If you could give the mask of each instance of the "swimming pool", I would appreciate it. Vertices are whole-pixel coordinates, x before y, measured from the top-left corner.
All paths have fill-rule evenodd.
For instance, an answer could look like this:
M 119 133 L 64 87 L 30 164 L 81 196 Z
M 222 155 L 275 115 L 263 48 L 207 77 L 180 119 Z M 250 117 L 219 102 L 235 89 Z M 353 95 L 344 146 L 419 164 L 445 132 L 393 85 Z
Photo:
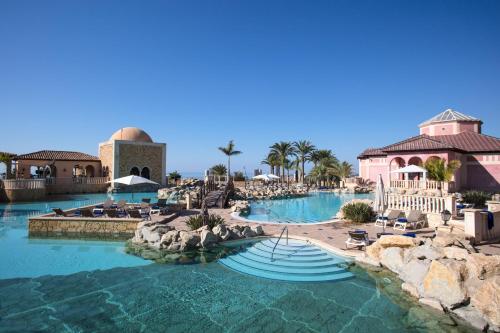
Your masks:
M 47 274 L 58 275 L 98 269 L 107 269 L 115 267 L 126 267 L 149 264 L 149 262 L 136 257 L 124 254 L 124 242 L 97 241 L 29 238 L 27 229 L 28 218 L 50 212 L 55 207 L 66 209 L 103 202 L 109 197 L 116 200 L 125 199 L 129 202 L 138 202 L 143 198 L 157 199 L 157 192 L 152 193 L 137 193 L 133 195 L 129 193 L 122 193 L 109 195 L 101 194 L 69 195 L 52 201 L 9 204 L 0 204 L 0 279 L 16 277 L 33 277 Z
M 339 210 L 342 204 L 353 199 L 370 199 L 374 196 L 371 194 L 340 194 L 325 192 L 315 192 L 305 197 L 274 200 L 264 200 L 254 201 L 250 203 L 250 214 L 242 217 L 249 220 L 267 223 L 311 224 L 316 223 L 321 223 L 333 219 Z
M 297 283 L 271 280 L 236 272 L 214 260 L 219 253 L 198 253 L 190 257 L 184 256 L 172 263 L 158 264 L 125 254 L 123 242 L 44 239 L 28 239 L 27 234 L 27 217 L 48 212 L 54 207 L 69 208 L 104 201 L 106 195 L 74 195 L 67 199 L 48 202 L 0 205 L 0 332 L 121 332 L 156 331 L 181 332 L 319 332 L 421 332 L 425 331 L 448 332 L 472 332 L 469 327 L 461 326 L 442 313 L 423 307 L 401 292 L 400 283 L 390 272 L 369 272 L 355 266 L 349 270 L 353 277 L 349 279 L 322 283 L 303 282 Z M 113 198 L 131 198 L 126 194 L 117 194 Z M 136 201 L 145 195 L 136 195 Z

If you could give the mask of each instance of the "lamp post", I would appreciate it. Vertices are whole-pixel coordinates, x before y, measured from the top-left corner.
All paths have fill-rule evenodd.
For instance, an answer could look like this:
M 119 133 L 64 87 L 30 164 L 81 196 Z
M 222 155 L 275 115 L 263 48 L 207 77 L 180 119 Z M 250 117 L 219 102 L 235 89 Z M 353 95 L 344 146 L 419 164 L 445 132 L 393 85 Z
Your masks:
M 450 211 L 446 210 L 443 210 L 440 214 L 445 226 L 447 226 L 448 221 L 451 219 L 451 215 L 452 215 Z

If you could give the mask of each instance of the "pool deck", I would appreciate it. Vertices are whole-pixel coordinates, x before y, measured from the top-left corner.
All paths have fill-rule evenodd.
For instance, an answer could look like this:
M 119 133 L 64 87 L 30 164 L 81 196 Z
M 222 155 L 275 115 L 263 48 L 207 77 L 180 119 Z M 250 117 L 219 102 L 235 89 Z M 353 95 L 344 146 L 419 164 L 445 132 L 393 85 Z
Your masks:
M 378 233 L 382 232 L 382 228 L 374 226 L 374 223 L 370 223 L 358 224 L 342 222 L 342 221 L 323 224 L 300 225 L 286 224 L 266 224 L 245 222 L 232 216 L 230 209 L 209 209 L 210 214 L 217 214 L 221 216 L 225 219 L 227 224 L 233 224 L 254 226 L 261 225 L 266 235 L 271 236 L 279 236 L 284 226 L 288 226 L 288 231 L 289 237 L 300 239 L 308 240 L 331 251 L 342 255 L 351 256 L 356 256 L 360 255 L 365 251 L 352 248 L 346 250 L 345 243 L 348 237 L 348 231 L 355 229 L 362 229 L 368 232 L 370 240 L 375 241 Z M 189 211 L 183 211 L 179 217 L 169 223 L 179 230 L 189 230 L 185 222 L 191 214 L 199 214 L 198 210 L 193 209 Z M 494 244 L 475 246 L 481 253 L 500 255 L 500 244 Z M 414 232 L 421 236 L 432 236 L 435 232 L 435 228 L 425 228 L 414 231 L 410 229 L 407 232 Z M 406 232 L 396 230 L 393 230 L 391 226 L 385 230 L 395 234 L 402 234 Z

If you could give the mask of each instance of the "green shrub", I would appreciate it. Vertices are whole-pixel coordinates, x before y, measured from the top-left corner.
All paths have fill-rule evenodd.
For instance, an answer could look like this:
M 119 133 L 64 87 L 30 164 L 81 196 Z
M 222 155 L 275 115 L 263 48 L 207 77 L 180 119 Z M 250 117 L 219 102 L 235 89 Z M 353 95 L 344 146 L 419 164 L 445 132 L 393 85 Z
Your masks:
M 191 229 L 191 230 L 195 230 L 201 228 L 203 225 L 202 220 L 202 216 L 200 215 L 197 215 L 189 217 L 186 223 Z M 210 216 L 209 214 L 208 225 L 210 229 L 211 229 L 218 225 L 222 224 L 226 221 L 220 216 L 215 214 L 211 214 Z
M 373 215 L 373 209 L 369 204 L 361 202 L 355 202 L 346 204 L 342 208 L 342 212 L 345 218 L 354 222 L 369 222 Z
M 490 200 L 491 198 L 490 194 L 486 192 L 480 191 L 468 191 L 464 193 L 463 193 L 462 197 L 464 202 L 469 204 L 473 204 L 475 208 L 476 207 L 481 207 L 485 206 L 487 200 Z

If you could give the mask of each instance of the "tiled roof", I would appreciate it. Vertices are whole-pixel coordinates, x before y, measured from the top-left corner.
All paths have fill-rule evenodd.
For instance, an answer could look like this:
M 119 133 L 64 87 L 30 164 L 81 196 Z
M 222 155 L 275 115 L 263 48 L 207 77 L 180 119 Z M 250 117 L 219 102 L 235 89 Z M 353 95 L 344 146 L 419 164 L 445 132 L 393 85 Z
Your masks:
M 44 150 L 35 152 L 16 156 L 14 160 L 52 160 L 75 161 L 99 161 L 98 157 L 83 153 L 79 152 L 65 151 Z
M 367 149 L 357 157 L 362 158 L 373 156 L 383 156 L 393 152 L 416 151 L 439 150 L 450 150 L 473 153 L 481 152 L 488 153 L 500 153 L 500 139 L 495 137 L 481 134 L 474 132 L 463 132 L 455 135 L 429 136 L 424 134 L 410 138 L 382 148 L 371 148 Z
M 416 136 L 384 147 L 380 149 L 385 152 L 408 151 L 436 150 L 451 149 L 456 150 L 457 148 L 451 145 L 424 134 L 423 135 Z
M 469 152 L 500 152 L 500 139 L 495 137 L 481 134 L 474 132 L 464 132 L 454 135 L 448 135 L 438 136 L 432 137 L 442 142 L 444 142 L 457 148 Z
M 374 156 L 383 156 L 387 155 L 386 153 L 379 148 L 369 148 L 367 149 L 366 149 L 357 157 L 360 158 Z
M 11 157 L 15 157 L 16 155 L 17 154 L 6 152 L 4 152 L 0 151 L 0 155 L 7 155 Z
M 450 109 L 448 109 L 443 112 L 424 122 L 419 125 L 420 126 L 429 125 L 427 124 L 435 123 L 453 121 L 481 121 L 481 120 L 461 113 L 457 111 Z

